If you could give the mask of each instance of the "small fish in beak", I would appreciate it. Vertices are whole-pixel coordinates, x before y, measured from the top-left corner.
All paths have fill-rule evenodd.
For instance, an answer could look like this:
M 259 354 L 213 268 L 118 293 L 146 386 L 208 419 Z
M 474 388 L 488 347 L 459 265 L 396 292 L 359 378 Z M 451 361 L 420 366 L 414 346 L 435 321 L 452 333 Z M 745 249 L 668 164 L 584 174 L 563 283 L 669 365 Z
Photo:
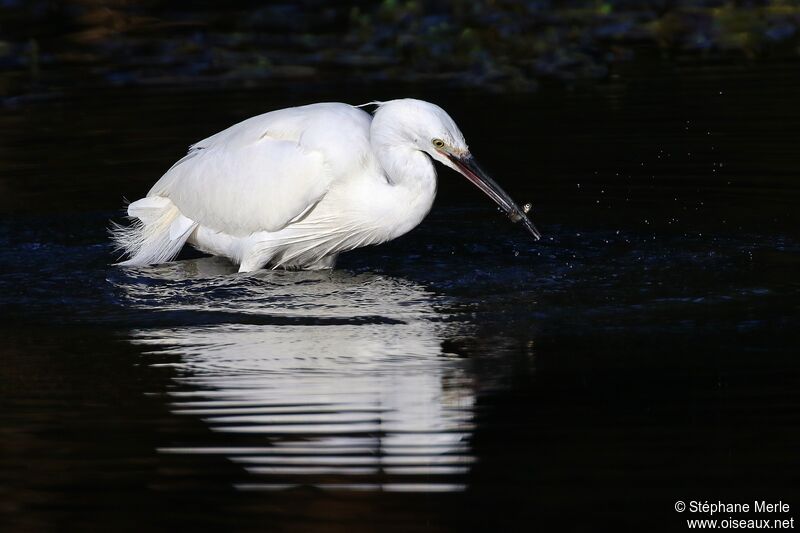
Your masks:
M 499 185 L 484 172 L 470 154 L 461 157 L 451 154 L 446 154 L 457 170 L 498 204 L 512 222 L 516 223 L 522 221 L 524 226 L 533 236 L 538 241 L 541 237 L 540 233 L 526 215 L 530 208 L 530 204 L 526 204 L 526 209 L 521 209 Z

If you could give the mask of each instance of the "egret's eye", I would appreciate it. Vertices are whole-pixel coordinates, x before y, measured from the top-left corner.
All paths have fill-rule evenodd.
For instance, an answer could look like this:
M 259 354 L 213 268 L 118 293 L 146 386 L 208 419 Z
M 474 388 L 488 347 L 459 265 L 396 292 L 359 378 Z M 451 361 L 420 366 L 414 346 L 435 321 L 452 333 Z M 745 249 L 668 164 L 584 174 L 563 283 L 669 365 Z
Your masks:
M 440 149 L 444 147 L 445 145 L 444 141 L 443 141 L 440 139 L 433 139 L 432 142 L 435 148 Z

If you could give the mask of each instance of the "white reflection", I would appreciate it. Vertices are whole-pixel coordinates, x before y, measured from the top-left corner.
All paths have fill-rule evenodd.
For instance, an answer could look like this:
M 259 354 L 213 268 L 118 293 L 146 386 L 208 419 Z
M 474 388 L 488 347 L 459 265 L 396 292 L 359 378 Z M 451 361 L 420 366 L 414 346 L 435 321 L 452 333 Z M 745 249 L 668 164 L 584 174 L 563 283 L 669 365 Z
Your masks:
M 211 323 L 141 329 L 132 332 L 132 341 L 160 354 L 177 354 L 178 390 L 172 393 L 175 414 L 197 416 L 229 438 L 224 446 L 163 448 L 164 453 L 191 454 L 219 454 L 230 458 L 251 473 L 255 481 L 239 486 L 243 490 L 279 490 L 304 484 L 330 490 L 438 491 L 463 490 L 473 457 L 470 447 L 474 404 L 473 382 L 463 360 L 442 351 L 442 341 L 461 327 L 435 310 L 438 298 L 417 284 L 380 275 L 354 275 L 342 272 L 324 273 L 261 272 L 248 275 L 231 274 L 229 265 L 212 258 L 135 271 L 119 285 L 130 304 L 165 313 L 171 320 L 180 311 L 182 324 L 211 317 Z M 240 445 L 246 435 L 248 445 Z

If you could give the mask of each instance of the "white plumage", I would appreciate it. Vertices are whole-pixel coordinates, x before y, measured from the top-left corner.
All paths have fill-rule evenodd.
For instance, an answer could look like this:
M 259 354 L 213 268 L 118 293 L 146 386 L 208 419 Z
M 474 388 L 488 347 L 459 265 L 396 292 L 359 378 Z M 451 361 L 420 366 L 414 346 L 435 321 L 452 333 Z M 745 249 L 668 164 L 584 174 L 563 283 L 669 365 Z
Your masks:
M 440 107 L 419 100 L 405 99 L 378 103 L 374 118 L 360 108 L 341 103 L 323 103 L 279 110 L 250 118 L 191 146 L 187 155 L 172 166 L 143 198 L 127 206 L 132 225 L 112 227 L 113 240 L 130 258 L 119 264 L 140 266 L 171 261 L 187 242 L 202 251 L 227 257 L 240 265 L 240 272 L 266 267 L 315 269 L 332 267 L 339 252 L 394 239 L 419 224 L 431 208 L 436 193 L 436 174 L 431 158 L 463 174 L 496 200 L 514 221 L 524 219 L 529 230 L 539 237 L 529 220 L 507 195 L 474 164 L 462 134 L 451 118 Z

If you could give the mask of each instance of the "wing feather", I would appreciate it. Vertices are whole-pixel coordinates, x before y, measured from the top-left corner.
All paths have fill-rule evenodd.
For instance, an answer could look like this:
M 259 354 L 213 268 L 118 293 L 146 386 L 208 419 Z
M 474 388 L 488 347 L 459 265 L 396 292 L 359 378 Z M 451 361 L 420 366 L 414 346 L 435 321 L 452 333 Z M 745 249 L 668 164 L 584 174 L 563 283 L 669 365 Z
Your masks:
M 348 153 L 358 154 L 357 145 L 365 150 L 368 145 L 370 117 L 367 113 L 344 104 L 317 104 L 275 111 L 246 120 L 191 146 L 188 154 L 169 169 L 148 193 L 148 197 L 165 197 L 170 199 L 185 217 L 208 228 L 234 236 L 244 236 L 261 231 L 274 232 L 303 217 L 322 199 L 337 176 L 345 174 L 359 161 L 345 159 Z

